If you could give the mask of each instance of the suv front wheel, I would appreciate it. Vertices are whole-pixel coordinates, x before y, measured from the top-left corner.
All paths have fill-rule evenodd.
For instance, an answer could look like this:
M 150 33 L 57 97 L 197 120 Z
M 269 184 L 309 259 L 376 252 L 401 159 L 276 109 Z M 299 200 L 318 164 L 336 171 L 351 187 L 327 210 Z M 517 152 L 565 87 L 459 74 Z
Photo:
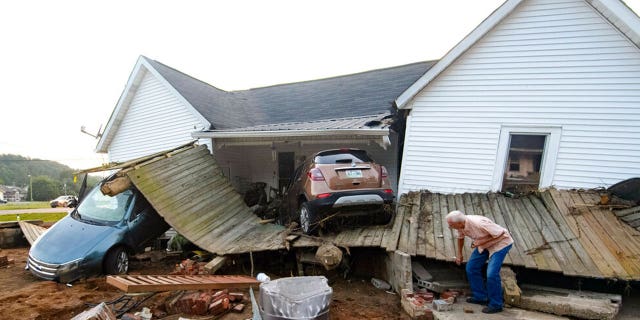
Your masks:
M 306 201 L 300 205 L 299 210 L 300 225 L 302 230 L 305 234 L 309 234 L 314 228 L 315 220 L 316 220 L 315 213 Z

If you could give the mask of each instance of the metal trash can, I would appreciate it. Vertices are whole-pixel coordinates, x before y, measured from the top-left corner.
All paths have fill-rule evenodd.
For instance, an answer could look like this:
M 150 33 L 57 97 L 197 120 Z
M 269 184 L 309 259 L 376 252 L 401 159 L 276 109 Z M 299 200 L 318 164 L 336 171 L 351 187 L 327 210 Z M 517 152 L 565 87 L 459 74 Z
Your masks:
M 327 278 L 323 276 L 306 276 L 302 277 L 295 277 L 283 278 L 261 283 L 259 296 L 260 312 L 264 320 L 286 320 L 290 319 L 303 320 L 307 320 L 316 319 L 320 320 L 329 319 L 329 308 L 332 297 L 332 289 L 328 284 Z

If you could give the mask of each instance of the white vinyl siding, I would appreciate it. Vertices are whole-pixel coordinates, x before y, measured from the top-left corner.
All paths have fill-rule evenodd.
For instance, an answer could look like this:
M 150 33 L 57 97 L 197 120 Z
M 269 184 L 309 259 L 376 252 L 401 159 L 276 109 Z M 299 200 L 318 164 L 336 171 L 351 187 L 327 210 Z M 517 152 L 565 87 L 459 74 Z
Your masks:
M 562 131 L 551 185 L 560 188 L 584 188 L 605 187 L 628 178 L 640 176 L 640 50 L 583 0 L 532 0 L 524 2 L 435 79 L 410 102 L 412 110 L 408 119 L 400 191 L 427 189 L 434 192 L 452 193 L 492 191 L 500 131 L 503 126 L 516 127 L 520 126 L 559 127 Z
M 124 161 L 172 148 L 193 140 L 191 132 L 203 129 L 204 124 L 174 94 L 152 74 L 147 72 L 142 80 L 120 125 L 108 149 L 110 161 Z

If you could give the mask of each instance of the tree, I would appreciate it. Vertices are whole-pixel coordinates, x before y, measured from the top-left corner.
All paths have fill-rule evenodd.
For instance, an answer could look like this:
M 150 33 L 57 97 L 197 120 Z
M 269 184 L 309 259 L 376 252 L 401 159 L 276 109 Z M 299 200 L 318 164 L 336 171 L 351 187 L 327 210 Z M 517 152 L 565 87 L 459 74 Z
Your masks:
M 47 176 L 38 176 L 32 178 L 33 198 L 34 201 L 45 201 L 53 199 L 62 194 L 62 188 L 60 183 L 52 179 Z

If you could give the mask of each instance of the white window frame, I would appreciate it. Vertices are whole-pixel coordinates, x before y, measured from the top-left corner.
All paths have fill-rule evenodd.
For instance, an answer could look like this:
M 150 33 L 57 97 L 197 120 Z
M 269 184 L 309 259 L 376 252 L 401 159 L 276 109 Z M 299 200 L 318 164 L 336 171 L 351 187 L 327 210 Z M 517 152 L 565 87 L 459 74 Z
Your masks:
M 500 133 L 496 162 L 494 170 L 492 185 L 492 191 L 499 192 L 502 188 L 505 170 L 507 169 L 510 140 L 511 135 L 546 135 L 545 144 L 542 156 L 542 162 L 540 166 L 540 174 L 539 188 L 546 188 L 552 185 L 559 147 L 562 128 L 559 126 L 538 126 L 516 125 L 502 125 Z

